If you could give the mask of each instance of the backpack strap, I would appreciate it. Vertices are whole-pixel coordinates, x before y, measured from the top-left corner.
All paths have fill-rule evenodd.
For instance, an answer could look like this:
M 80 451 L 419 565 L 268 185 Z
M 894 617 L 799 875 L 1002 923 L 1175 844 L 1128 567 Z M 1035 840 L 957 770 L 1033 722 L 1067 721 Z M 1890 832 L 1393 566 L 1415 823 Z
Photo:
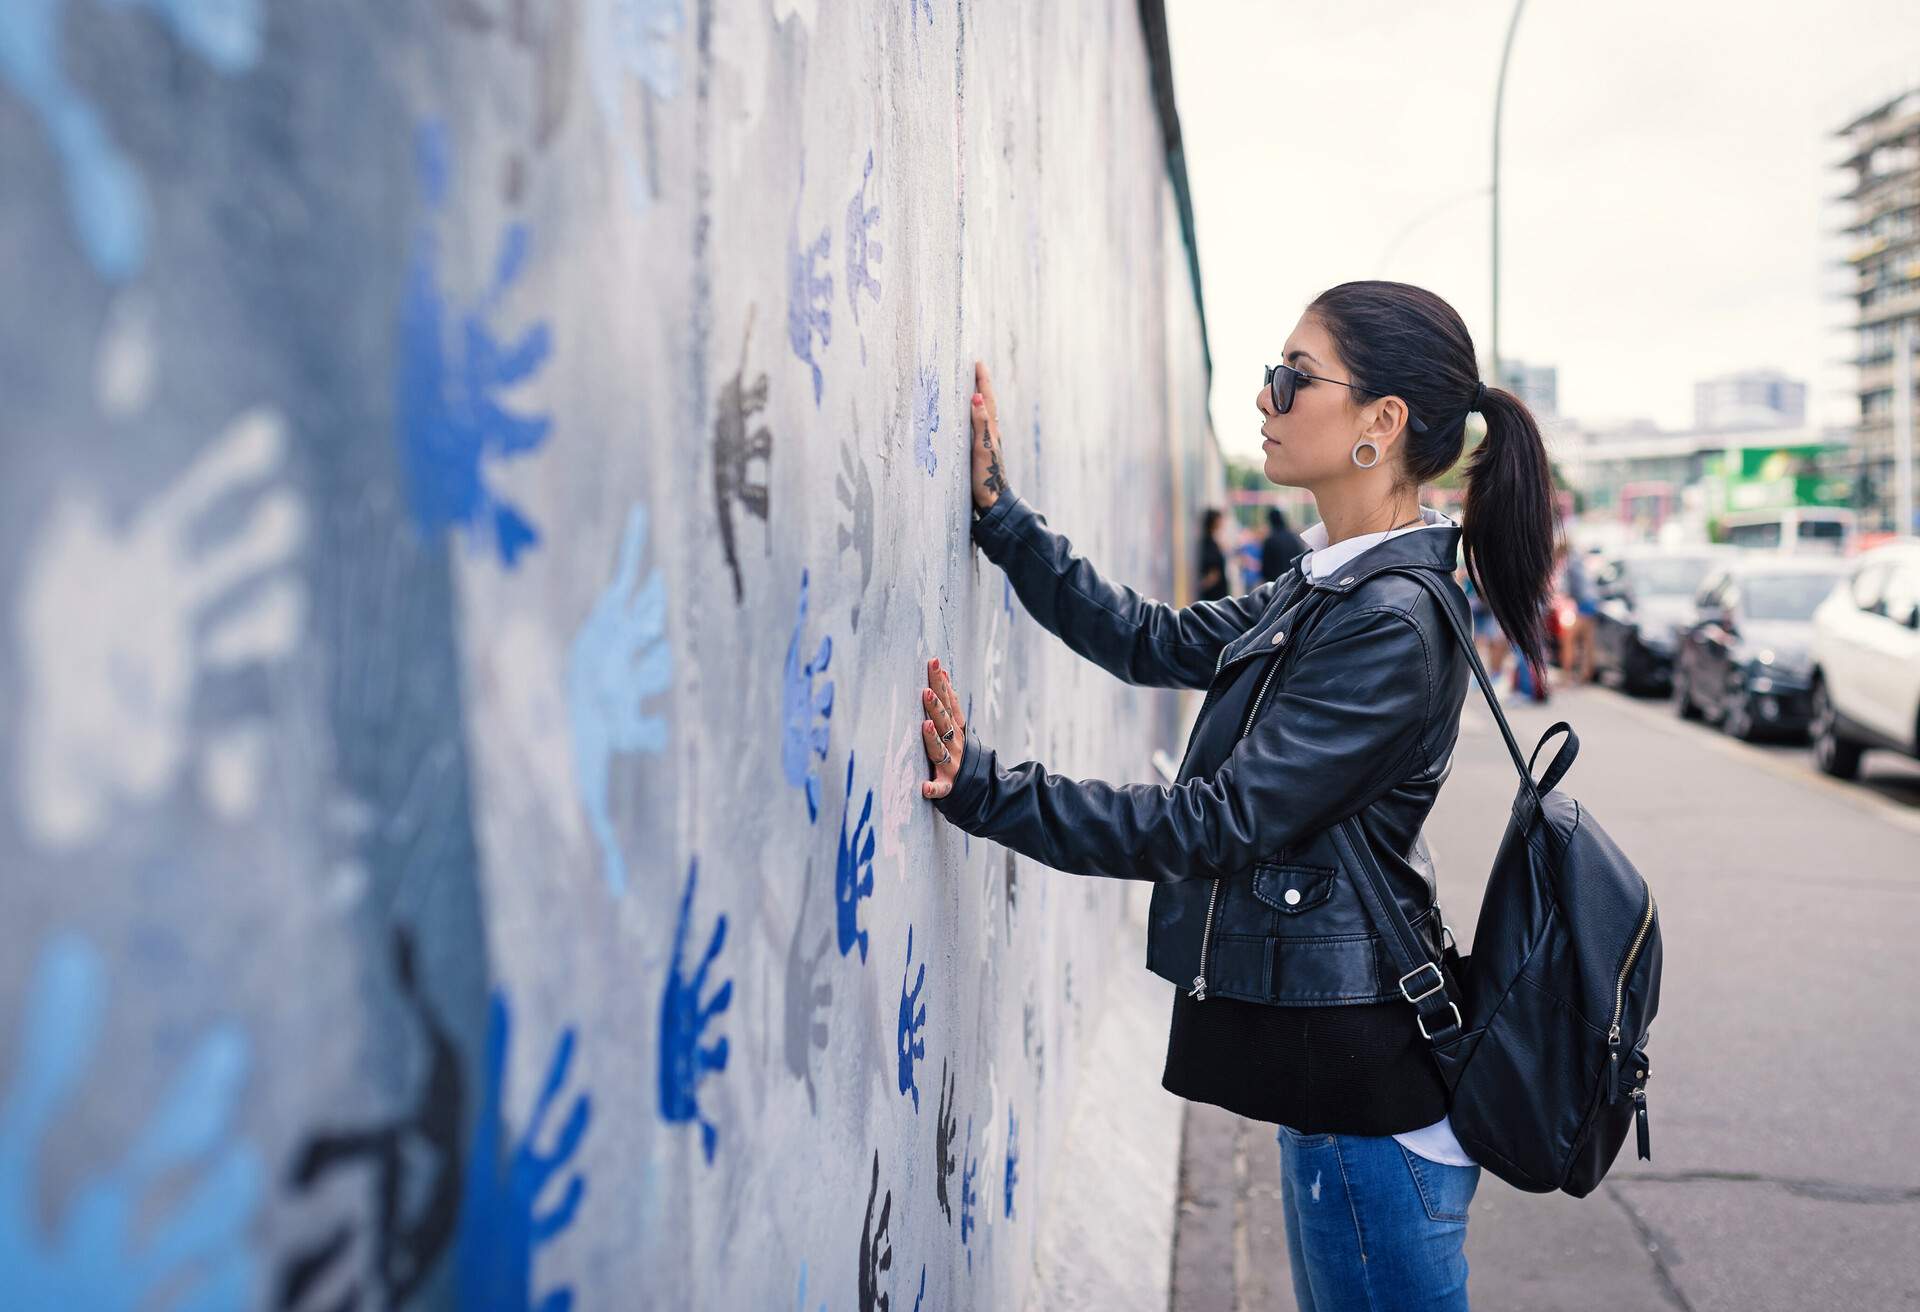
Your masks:
M 1459 1007 L 1450 995 L 1449 983 L 1439 963 L 1432 960 L 1402 911 L 1375 858 L 1357 816 L 1348 816 L 1330 831 L 1348 866 L 1361 872 L 1354 884 L 1364 907 L 1379 934 L 1403 997 L 1415 1007 L 1417 1024 L 1423 1036 L 1435 1044 L 1457 1037 L 1463 1024 Z
M 1443 969 L 1431 956 L 1401 909 L 1375 857 L 1357 815 L 1349 815 L 1330 831 L 1349 868 L 1358 871 L 1357 893 L 1382 942 L 1402 996 L 1415 1007 L 1422 1036 L 1436 1044 L 1458 1037 L 1463 1021 Z M 1439 582 L 1425 569 L 1393 570 L 1411 578 L 1432 595 L 1467 660 L 1498 726 L 1523 785 L 1515 804 L 1515 817 L 1526 831 L 1540 814 L 1542 795 L 1552 791 L 1571 766 L 1578 751 L 1578 737 L 1564 720 L 1555 724 L 1542 737 L 1531 759 L 1524 758 L 1465 625 Z M 1537 784 L 1532 770 L 1546 741 L 1563 732 L 1566 738 Z

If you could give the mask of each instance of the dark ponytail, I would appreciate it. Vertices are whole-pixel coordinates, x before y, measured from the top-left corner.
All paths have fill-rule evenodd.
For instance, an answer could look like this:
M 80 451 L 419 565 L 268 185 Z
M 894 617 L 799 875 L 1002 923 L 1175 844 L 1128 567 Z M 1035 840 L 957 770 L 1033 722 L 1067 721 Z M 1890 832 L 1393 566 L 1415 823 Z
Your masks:
M 1469 576 L 1515 647 L 1539 674 L 1544 664 L 1543 607 L 1549 594 L 1557 526 L 1551 470 L 1539 427 L 1523 400 L 1495 387 L 1479 388 L 1477 355 L 1463 320 L 1445 300 L 1422 288 L 1387 280 L 1343 283 L 1323 293 L 1307 308 L 1327 330 L 1356 384 L 1376 396 L 1399 395 L 1426 431 L 1405 430 L 1400 446 L 1406 479 L 1417 486 L 1437 480 L 1457 463 L 1464 448 L 1468 414 L 1477 407 L 1485 418 L 1486 436 L 1467 464 L 1462 545 Z
M 1542 607 L 1548 596 L 1553 567 L 1556 515 L 1551 470 L 1539 427 L 1524 402 L 1507 391 L 1488 387 L 1481 405 L 1487 434 L 1468 462 L 1465 473 L 1463 545 L 1468 574 L 1512 643 L 1532 665 L 1536 681 L 1544 668 L 1544 628 Z

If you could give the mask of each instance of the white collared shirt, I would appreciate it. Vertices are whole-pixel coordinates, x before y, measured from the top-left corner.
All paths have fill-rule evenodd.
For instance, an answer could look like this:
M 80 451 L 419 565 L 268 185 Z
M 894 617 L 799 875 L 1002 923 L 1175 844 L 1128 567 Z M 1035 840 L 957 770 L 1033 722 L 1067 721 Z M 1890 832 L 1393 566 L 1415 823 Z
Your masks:
M 1304 577 L 1310 582 L 1328 577 L 1348 562 L 1375 546 L 1392 538 L 1428 528 L 1453 527 L 1453 522 L 1448 517 L 1428 507 L 1422 507 L 1423 523 L 1392 530 L 1358 535 L 1329 546 L 1324 520 L 1308 527 L 1300 536 L 1308 551 L 1298 561 Z

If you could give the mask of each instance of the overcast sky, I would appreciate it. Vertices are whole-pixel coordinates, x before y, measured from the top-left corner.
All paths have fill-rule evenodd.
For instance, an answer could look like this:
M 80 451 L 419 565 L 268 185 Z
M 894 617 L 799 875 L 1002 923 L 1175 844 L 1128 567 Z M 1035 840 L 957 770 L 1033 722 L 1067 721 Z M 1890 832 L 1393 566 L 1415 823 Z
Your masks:
M 1692 383 L 1734 369 L 1777 367 L 1808 381 L 1810 419 L 1844 424 L 1852 415 L 1848 304 L 1832 297 L 1846 279 L 1830 267 L 1845 247 L 1828 231 L 1846 220 L 1837 129 L 1867 107 L 1920 82 L 1920 3 L 1915 0 L 1692 0 L 1530 1 L 1521 18 L 1507 79 L 1502 150 L 1502 356 L 1558 367 L 1561 414 L 1593 423 L 1643 416 L 1675 429 L 1692 424 Z M 1489 333 L 1489 182 L 1493 96 L 1511 0 L 1458 0 L 1441 6 L 1405 0 L 1173 0 L 1167 7 L 1214 365 L 1213 421 L 1228 454 L 1258 457 L 1253 394 L 1301 311 L 1317 292 L 1344 280 L 1381 277 L 1421 284 L 1446 297 L 1464 317 L 1485 360 Z

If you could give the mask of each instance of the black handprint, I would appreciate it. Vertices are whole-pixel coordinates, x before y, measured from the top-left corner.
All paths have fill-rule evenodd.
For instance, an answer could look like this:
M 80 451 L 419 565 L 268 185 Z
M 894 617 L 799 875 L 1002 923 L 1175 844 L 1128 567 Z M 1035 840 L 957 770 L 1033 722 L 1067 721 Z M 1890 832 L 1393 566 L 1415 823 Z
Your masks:
M 338 1170 L 363 1160 L 370 1165 L 375 1253 L 370 1279 L 374 1288 L 349 1291 L 347 1306 L 403 1307 L 428 1277 L 451 1242 L 458 1218 L 463 1176 L 461 1133 L 465 1088 L 458 1050 L 421 990 L 415 973 L 413 940 L 404 925 L 393 929 L 394 968 L 401 995 L 419 1023 L 427 1053 L 425 1077 L 408 1111 L 386 1124 L 311 1137 L 296 1160 L 289 1184 L 304 1192 Z M 280 1275 L 279 1307 L 289 1309 L 303 1306 L 309 1292 L 323 1283 L 349 1245 L 353 1223 L 348 1220 L 311 1247 L 294 1252 Z
M 819 978 L 819 967 L 832 942 L 833 929 L 824 927 L 811 954 L 803 950 L 807 903 L 812 883 L 812 863 L 809 859 L 803 884 L 800 910 L 788 952 L 785 997 L 785 1059 L 791 1073 L 805 1082 L 811 1114 L 817 1115 L 817 1098 L 812 1072 L 812 1054 L 826 1049 L 829 1033 L 825 1017 L 832 998 L 832 983 Z
M 768 397 L 768 376 L 762 372 L 749 386 L 744 379 L 754 309 L 749 307 L 739 370 L 723 386 L 716 400 L 713 443 L 715 496 L 724 554 L 731 572 L 737 605 L 743 600 L 743 587 L 736 547 L 732 503 L 738 501 L 747 512 L 767 523 L 769 511 L 768 484 L 764 477 L 756 483 L 750 480 L 749 465 L 758 459 L 770 469 L 772 439 L 769 429 L 763 425 L 749 432 L 749 422 L 766 408 Z
M 861 599 L 872 576 L 875 523 L 875 500 L 873 486 L 865 463 L 857 457 L 853 443 L 843 443 L 841 447 L 842 470 L 836 480 L 837 498 L 851 517 L 851 524 L 842 523 L 838 530 L 839 549 L 844 552 L 851 546 L 858 554 L 861 566 L 859 587 L 852 610 L 852 628 L 858 631 Z
M 948 1186 L 948 1181 L 955 1171 L 957 1163 L 953 1151 L 953 1143 L 958 1129 L 957 1114 L 954 1110 L 957 1072 L 949 1076 L 947 1060 L 943 1059 L 941 1083 L 942 1094 L 936 1122 L 936 1190 L 938 1202 L 950 1225 L 953 1219 Z
M 888 1312 L 890 1297 L 879 1289 L 879 1274 L 891 1270 L 892 1250 L 889 1233 L 891 1189 L 886 1192 L 876 1229 L 873 1212 L 875 1199 L 878 1193 L 879 1164 L 877 1148 L 873 1160 L 873 1174 L 861 1239 L 858 1270 L 858 1306 L 861 1312 Z

